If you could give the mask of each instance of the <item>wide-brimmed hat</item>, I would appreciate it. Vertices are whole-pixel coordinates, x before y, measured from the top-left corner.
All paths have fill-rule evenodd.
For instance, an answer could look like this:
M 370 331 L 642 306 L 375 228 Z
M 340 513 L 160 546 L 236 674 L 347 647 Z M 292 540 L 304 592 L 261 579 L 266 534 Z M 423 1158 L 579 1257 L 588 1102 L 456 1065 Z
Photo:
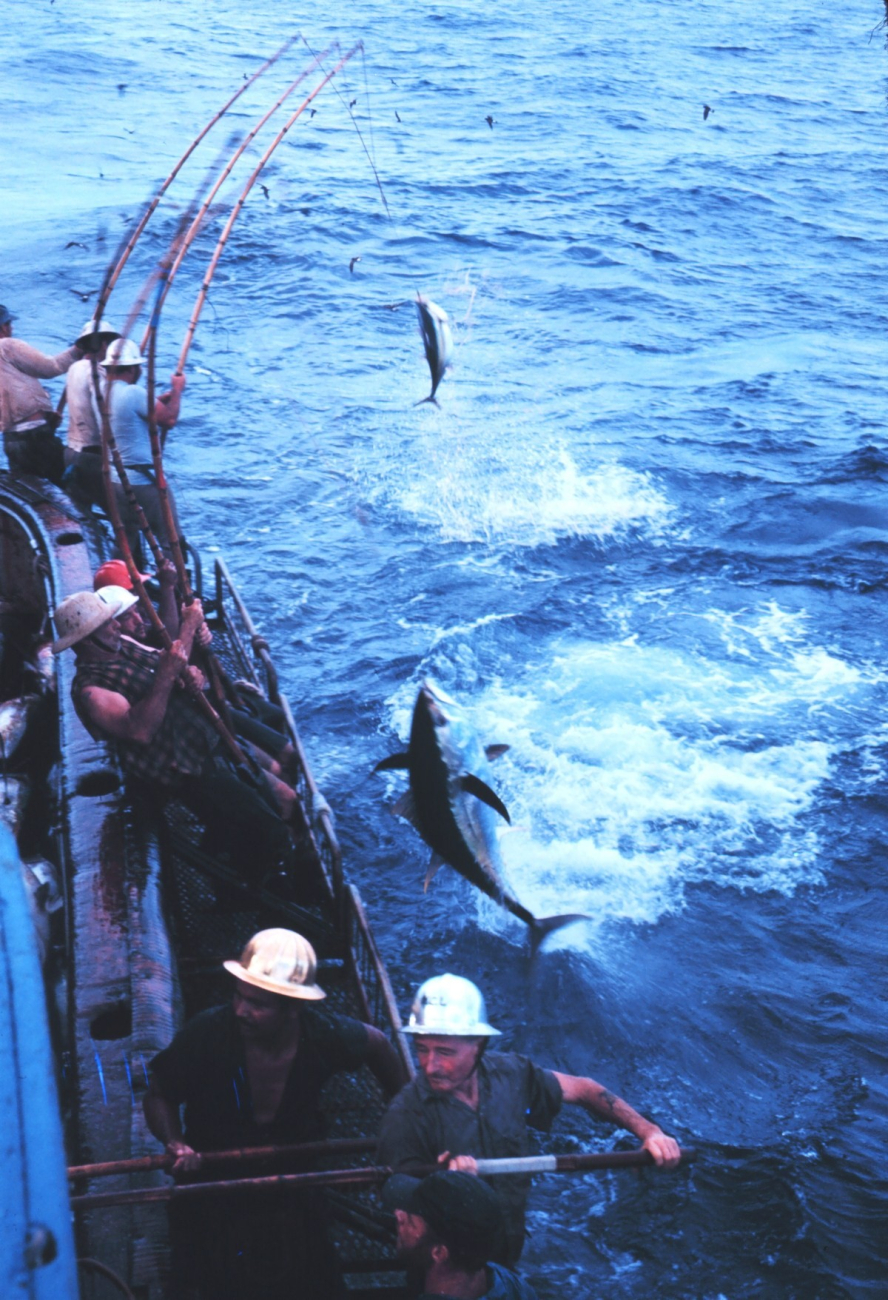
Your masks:
M 0 305 L 0 326 L 11 322 L 19 318 L 15 314 L 11 313 L 7 307 L 3 305 Z
M 58 636 L 51 646 L 52 653 L 56 655 L 87 637 L 115 617 L 117 612 L 111 604 L 101 599 L 99 594 L 92 591 L 79 591 L 65 598 L 56 608 L 53 616 Z
M 259 932 L 250 939 L 243 951 L 239 961 L 225 961 L 224 969 L 243 982 L 282 996 L 310 1000 L 321 1000 L 327 995 L 316 983 L 317 958 L 313 947 L 304 937 L 293 931 L 281 928 L 274 928 Z
M 94 317 L 85 322 L 75 342 L 75 347 L 95 338 L 113 340 L 120 338 L 120 333 L 105 319 L 96 322 Z
M 107 350 L 105 359 L 98 364 L 105 370 L 120 368 L 137 367 L 148 363 L 146 358 L 142 357 L 138 345 L 132 340 L 119 337 L 112 341 Z
M 95 593 L 102 602 L 112 608 L 114 617 L 118 617 L 127 612 L 139 603 L 139 597 L 132 591 L 116 585 L 107 585 Z

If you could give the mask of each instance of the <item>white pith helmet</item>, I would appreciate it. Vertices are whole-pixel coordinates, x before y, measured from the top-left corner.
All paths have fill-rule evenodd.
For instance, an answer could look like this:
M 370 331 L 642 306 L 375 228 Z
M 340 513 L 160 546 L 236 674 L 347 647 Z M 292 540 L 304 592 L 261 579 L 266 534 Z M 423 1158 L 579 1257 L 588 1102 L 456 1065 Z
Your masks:
M 120 338 L 120 334 L 107 320 L 102 319 L 97 323 L 92 317 L 85 322 L 74 344 L 78 346 L 97 336 L 113 340 Z
M 117 337 L 109 346 L 104 360 L 99 363 L 104 369 L 121 368 L 147 364 L 146 358 L 142 357 L 138 346 L 133 340 Z
M 418 1035 L 439 1036 L 482 1037 L 500 1036 L 500 1031 L 488 1024 L 484 997 L 474 983 L 461 976 L 446 973 L 426 980 L 419 988 L 413 1003 L 405 1032 Z
M 75 593 L 65 598 L 56 608 L 53 615 L 58 637 L 51 647 L 53 654 L 58 654 L 89 636 L 116 616 L 116 611 L 95 592 L 89 590 Z
M 241 981 L 273 993 L 292 998 L 318 1000 L 325 998 L 327 994 L 315 983 L 317 964 L 316 954 L 311 944 L 296 932 L 281 928 L 274 928 L 258 932 L 249 940 L 238 961 L 224 961 L 224 969 Z
M 97 597 L 111 608 L 113 612 L 112 616 L 117 617 L 125 613 L 138 603 L 139 599 L 135 593 L 119 586 L 113 585 L 108 585 L 95 592 Z

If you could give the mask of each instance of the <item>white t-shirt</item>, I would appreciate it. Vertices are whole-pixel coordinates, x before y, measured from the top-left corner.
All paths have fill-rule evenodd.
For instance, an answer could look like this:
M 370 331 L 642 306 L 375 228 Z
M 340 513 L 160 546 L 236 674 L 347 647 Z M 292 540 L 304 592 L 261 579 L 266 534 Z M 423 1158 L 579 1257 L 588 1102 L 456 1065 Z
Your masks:
M 67 446 L 78 452 L 89 446 L 101 446 L 101 435 L 98 410 L 93 383 L 92 362 L 89 358 L 83 358 L 72 365 L 68 371 L 65 391 L 68 415 Z

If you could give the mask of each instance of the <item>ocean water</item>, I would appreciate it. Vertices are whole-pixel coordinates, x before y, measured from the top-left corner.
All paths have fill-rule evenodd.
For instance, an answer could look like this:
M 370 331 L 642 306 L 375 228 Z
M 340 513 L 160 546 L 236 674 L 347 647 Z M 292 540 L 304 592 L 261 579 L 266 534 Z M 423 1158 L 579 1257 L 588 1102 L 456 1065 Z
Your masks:
M 888 1295 L 885 978 L 888 715 L 885 624 L 888 478 L 887 89 L 886 7 L 768 3 L 477 5 L 455 2 L 406 10 L 364 0 L 301 16 L 267 0 L 5 3 L 0 299 L 20 314 L 16 332 L 51 351 L 73 337 L 126 227 L 212 113 L 299 24 L 311 47 L 366 45 L 275 152 L 232 232 L 189 358 L 187 391 L 167 457 L 188 534 L 208 558 L 223 551 L 271 643 L 404 1009 L 418 980 L 446 968 L 477 979 L 508 1045 L 562 1071 L 593 1074 L 700 1152 L 691 1172 L 539 1180 L 524 1263 L 541 1297 L 862 1298 Z M 556 935 L 531 968 L 522 927 L 445 869 L 423 895 L 427 850 L 389 810 L 404 778 L 371 776 L 374 763 L 403 743 L 418 682 L 429 673 L 459 700 L 484 740 L 510 744 L 494 775 L 514 822 L 501 845 L 512 891 L 535 912 L 585 910 L 594 920 Z M 301 46 L 249 89 L 171 188 L 113 296 L 109 314 L 122 322 L 193 195 L 309 58 Z M 170 295 L 159 330 L 160 377 L 171 371 L 218 230 L 272 131 L 271 123 L 224 188 Z M 432 407 L 412 299 L 420 290 L 451 315 L 455 363 Z M 609 1132 L 579 1112 L 562 1117 L 548 1147 L 612 1144 Z

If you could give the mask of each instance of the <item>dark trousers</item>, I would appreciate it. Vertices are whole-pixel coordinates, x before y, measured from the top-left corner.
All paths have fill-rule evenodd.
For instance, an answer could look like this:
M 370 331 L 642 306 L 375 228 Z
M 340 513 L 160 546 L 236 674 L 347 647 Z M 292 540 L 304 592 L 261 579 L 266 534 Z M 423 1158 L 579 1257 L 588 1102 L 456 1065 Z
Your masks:
M 23 431 L 3 431 L 3 443 L 10 470 L 17 473 L 34 475 L 46 479 L 60 486 L 64 472 L 64 447 L 48 423 L 36 428 Z
M 107 499 L 102 470 L 102 458 L 98 452 L 90 450 L 68 455 L 68 465 L 64 485 L 74 498 L 80 497 L 107 512 Z M 165 554 L 170 558 L 171 552 L 158 490 L 153 484 L 133 484 L 133 493 L 146 517 L 151 530 Z M 151 557 L 143 544 L 137 515 L 120 483 L 113 483 L 115 497 L 130 547 L 140 564 L 144 565 Z M 169 500 L 177 531 L 181 533 L 173 493 L 168 489 Z
M 209 761 L 200 776 L 183 778 L 174 794 L 201 819 L 208 828 L 207 851 L 227 850 L 233 863 L 245 880 L 258 882 L 270 871 L 287 868 L 292 865 L 292 846 L 287 826 L 281 818 L 271 792 L 260 777 L 253 779 L 240 776 L 226 759 L 216 758 Z

